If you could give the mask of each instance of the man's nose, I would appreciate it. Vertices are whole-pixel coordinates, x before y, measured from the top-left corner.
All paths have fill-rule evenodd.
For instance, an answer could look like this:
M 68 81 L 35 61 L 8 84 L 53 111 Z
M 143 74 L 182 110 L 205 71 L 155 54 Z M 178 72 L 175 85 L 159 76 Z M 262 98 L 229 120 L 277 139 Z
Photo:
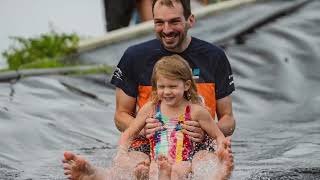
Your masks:
M 167 22 L 165 22 L 164 25 L 163 31 L 164 33 L 169 34 L 171 31 L 172 33 L 172 30 L 171 25 Z

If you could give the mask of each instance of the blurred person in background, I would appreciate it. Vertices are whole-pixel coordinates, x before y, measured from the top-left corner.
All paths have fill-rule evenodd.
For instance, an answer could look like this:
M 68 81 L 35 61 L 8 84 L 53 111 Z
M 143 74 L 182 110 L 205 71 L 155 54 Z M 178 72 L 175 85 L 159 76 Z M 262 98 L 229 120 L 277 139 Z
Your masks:
M 137 18 L 134 20 L 136 24 L 137 23 L 152 20 L 152 12 L 151 8 L 152 4 L 152 0 L 104 0 L 105 17 L 106 25 L 106 31 L 110 31 L 118 29 L 129 26 L 129 25 L 133 18 L 135 13 L 137 13 Z

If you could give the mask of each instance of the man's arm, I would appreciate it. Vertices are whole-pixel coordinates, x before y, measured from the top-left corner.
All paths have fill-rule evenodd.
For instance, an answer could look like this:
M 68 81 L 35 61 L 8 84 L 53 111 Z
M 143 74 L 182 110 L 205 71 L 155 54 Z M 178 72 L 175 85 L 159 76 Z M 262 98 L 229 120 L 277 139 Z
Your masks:
M 118 88 L 116 88 L 116 107 L 114 119 L 116 127 L 118 128 L 118 130 L 122 132 L 129 127 L 130 123 L 132 123 L 134 119 L 134 115 L 136 104 L 136 99 L 133 97 L 127 95 L 122 89 Z
M 218 126 L 219 128 L 223 133 L 226 137 L 232 135 L 235 129 L 235 120 L 233 116 L 232 105 L 232 100 L 230 95 L 223 98 L 217 100 L 217 107 L 216 111 L 217 111 L 218 122 Z

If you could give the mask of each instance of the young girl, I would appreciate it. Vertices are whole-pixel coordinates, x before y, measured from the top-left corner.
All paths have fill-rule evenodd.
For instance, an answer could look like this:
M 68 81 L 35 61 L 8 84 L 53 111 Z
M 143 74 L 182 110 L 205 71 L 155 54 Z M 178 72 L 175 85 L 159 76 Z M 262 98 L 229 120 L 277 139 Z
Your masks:
M 150 178 L 155 177 L 162 179 L 185 179 L 192 170 L 194 144 L 186 135 L 181 132 L 181 124 L 191 119 L 198 120 L 201 127 L 209 136 L 217 141 L 218 152 L 221 147 L 225 138 L 223 134 L 219 129 L 206 108 L 202 105 L 201 98 L 198 96 L 196 87 L 191 70 L 187 62 L 181 57 L 177 55 L 172 55 L 160 59 L 154 66 L 152 77 L 152 90 L 151 101 L 145 104 L 138 113 L 136 118 L 129 128 L 125 130 L 120 139 L 120 146 L 124 147 L 128 147 L 131 141 L 145 127 L 145 119 L 153 115 L 162 125 L 162 130 L 155 132 L 154 136 L 150 139 L 150 156 L 151 160 L 150 171 Z M 150 163 L 144 162 L 145 166 Z M 158 172 L 157 165 L 160 167 Z
M 187 62 L 181 57 L 177 55 L 172 55 L 160 59 L 155 65 L 152 76 L 152 91 L 151 100 L 142 107 L 129 128 L 125 130 L 121 136 L 119 144 L 119 150 L 114 160 L 113 166 L 109 169 L 100 169 L 90 165 L 86 160 L 69 152 L 65 152 L 63 161 L 64 167 L 64 172 L 68 179 L 82 180 L 131 179 L 133 178 L 141 180 L 164 180 L 187 179 L 190 174 L 192 179 L 211 179 L 220 180 L 228 178 L 230 176 L 233 166 L 231 150 L 227 148 L 227 142 L 206 108 L 202 105 L 201 98 L 198 96 L 196 87 L 191 70 Z M 217 141 L 218 148 L 215 153 L 205 151 L 194 154 L 194 147 L 193 143 L 186 135 L 181 132 L 181 124 L 191 119 L 199 121 L 201 128 L 211 137 Z M 150 158 L 145 153 L 134 151 L 128 153 L 128 148 L 133 138 L 138 135 L 145 125 L 145 119 L 153 115 L 162 125 L 162 129 L 154 134 L 150 141 Z

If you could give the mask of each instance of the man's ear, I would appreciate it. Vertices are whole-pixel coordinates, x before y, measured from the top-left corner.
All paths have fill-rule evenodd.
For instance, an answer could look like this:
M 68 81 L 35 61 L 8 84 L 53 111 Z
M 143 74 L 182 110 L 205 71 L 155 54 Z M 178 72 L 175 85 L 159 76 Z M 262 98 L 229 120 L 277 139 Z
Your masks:
M 187 21 L 188 27 L 188 28 L 192 28 L 194 25 L 196 20 L 194 14 L 191 14 L 188 19 Z

